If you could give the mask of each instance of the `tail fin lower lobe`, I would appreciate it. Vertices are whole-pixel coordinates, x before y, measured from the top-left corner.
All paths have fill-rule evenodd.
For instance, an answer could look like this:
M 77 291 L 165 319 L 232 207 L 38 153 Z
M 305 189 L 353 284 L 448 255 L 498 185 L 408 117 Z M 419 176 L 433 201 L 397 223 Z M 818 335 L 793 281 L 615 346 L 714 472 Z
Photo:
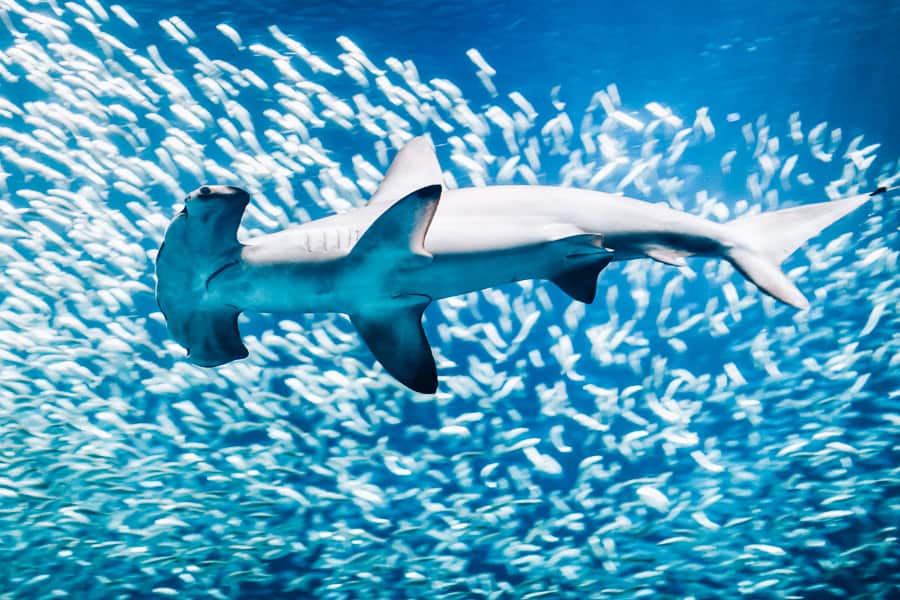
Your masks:
M 807 241 L 835 222 L 870 200 L 873 194 L 862 194 L 834 201 L 800 206 L 740 218 L 727 223 L 730 245 L 725 252 L 725 257 L 746 277 L 764 292 L 785 303 L 800 309 L 808 309 L 809 303 L 800 291 L 781 270 L 780 266 L 786 258 Z

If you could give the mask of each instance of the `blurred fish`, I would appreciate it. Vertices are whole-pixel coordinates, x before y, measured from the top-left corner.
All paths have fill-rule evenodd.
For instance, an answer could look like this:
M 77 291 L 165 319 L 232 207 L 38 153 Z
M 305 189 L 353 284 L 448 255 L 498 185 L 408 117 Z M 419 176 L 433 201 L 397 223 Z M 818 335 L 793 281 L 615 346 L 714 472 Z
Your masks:
M 879 193 L 831 239 L 810 240 L 785 270 L 813 303 L 798 314 L 753 291 L 727 261 L 697 261 L 698 278 L 647 260 L 606 268 L 600 302 L 589 310 L 549 284 L 528 280 L 438 301 L 424 319 L 444 385 L 435 396 L 412 396 L 371 360 L 348 320 L 328 314 L 269 321 L 249 312 L 239 319 L 251 357 L 212 371 L 184 361 L 153 301 L 153 265 L 171 213 L 202 180 L 243 186 L 255 200 L 242 217 L 240 239 L 356 207 L 377 190 L 392 154 L 420 131 L 430 131 L 443 160 L 444 193 L 460 182 L 573 185 L 613 193 L 624 180 L 643 196 L 722 223 L 826 194 L 838 198 L 900 181 L 887 132 L 846 135 L 824 126 L 809 142 L 796 112 L 783 122 L 742 110 L 711 126 L 723 107 L 684 111 L 682 94 L 634 106 L 626 79 L 592 93 L 553 87 L 541 70 L 529 71 L 528 93 L 506 90 L 508 59 L 499 54 L 473 78 L 453 82 L 407 59 L 380 56 L 341 36 L 335 44 L 297 40 L 295 31 L 242 20 L 240 36 L 209 10 L 163 14 L 149 5 L 107 5 L 101 0 L 0 0 L 0 265 L 0 514 L 0 597 L 418 597 L 439 598 L 736 596 L 890 598 L 900 584 L 895 502 L 900 358 L 900 245 L 895 196 Z M 754 64 L 778 59 L 759 46 Z M 469 57 L 440 57 L 468 69 Z M 185 45 L 157 24 L 162 18 Z

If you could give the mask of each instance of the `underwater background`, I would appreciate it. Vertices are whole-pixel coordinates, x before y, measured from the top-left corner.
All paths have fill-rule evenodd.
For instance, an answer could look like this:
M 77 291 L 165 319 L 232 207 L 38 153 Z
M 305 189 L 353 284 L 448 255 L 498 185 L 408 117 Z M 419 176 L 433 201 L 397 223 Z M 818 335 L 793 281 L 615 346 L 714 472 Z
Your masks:
M 887 598 L 900 596 L 900 273 L 897 192 L 880 195 L 797 252 L 784 266 L 813 305 L 802 313 L 765 298 L 724 262 L 692 258 L 685 270 L 642 260 L 605 268 L 592 306 L 574 302 L 548 282 L 523 282 L 435 303 L 424 314 L 441 378 L 437 396 L 412 394 L 383 372 L 343 315 L 246 315 L 239 321 L 250 358 L 215 369 L 195 368 L 168 334 L 153 295 L 155 253 L 185 194 L 203 183 L 237 184 L 252 195 L 240 236 L 247 237 L 361 205 L 374 190 L 397 148 L 417 134 L 431 134 L 449 187 L 509 183 L 564 185 L 624 193 L 724 221 L 745 213 L 837 198 L 900 182 L 899 4 L 891 2 L 719 3 L 361 2 L 0 2 L 0 598 L 296 597 L 301 598 Z

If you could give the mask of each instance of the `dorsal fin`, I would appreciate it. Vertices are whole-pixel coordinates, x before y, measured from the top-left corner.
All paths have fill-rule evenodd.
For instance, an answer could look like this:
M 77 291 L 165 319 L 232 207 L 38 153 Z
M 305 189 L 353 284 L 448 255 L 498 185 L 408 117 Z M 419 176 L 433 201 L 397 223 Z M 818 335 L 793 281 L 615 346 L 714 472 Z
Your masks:
M 373 256 L 382 267 L 393 268 L 397 263 L 416 256 L 426 258 L 431 256 L 425 248 L 424 242 L 426 233 L 438 204 L 442 189 L 440 185 L 430 185 L 413 191 L 390 206 L 370 225 L 352 249 L 350 256 L 355 259 L 366 260 Z
M 599 274 L 612 260 L 612 255 L 604 255 L 594 261 L 568 269 L 556 275 L 552 280 L 561 290 L 575 300 L 589 304 L 593 302 L 596 292 L 597 278 Z
M 385 177 L 370 200 L 369 205 L 392 204 L 417 190 L 434 185 L 442 186 L 442 172 L 436 156 L 433 144 L 428 136 L 419 136 L 411 140 L 398 152 L 390 166 Z
M 408 295 L 393 299 L 384 306 L 379 306 L 351 315 L 351 320 L 373 355 L 393 377 L 406 386 L 415 391 L 428 394 L 434 393 L 437 388 L 437 375 L 435 363 L 431 349 L 421 324 L 421 316 L 431 299 L 425 296 Z

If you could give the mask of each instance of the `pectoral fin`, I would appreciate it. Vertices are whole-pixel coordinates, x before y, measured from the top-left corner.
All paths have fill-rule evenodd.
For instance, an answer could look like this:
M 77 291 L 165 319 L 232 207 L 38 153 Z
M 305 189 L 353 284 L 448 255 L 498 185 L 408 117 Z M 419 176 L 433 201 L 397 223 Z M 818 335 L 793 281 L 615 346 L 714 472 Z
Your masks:
M 366 260 L 373 257 L 383 264 L 395 264 L 410 257 L 431 258 L 424 245 L 425 236 L 440 199 L 442 189 L 440 185 L 432 185 L 417 190 L 400 199 L 384 211 L 368 228 L 353 248 L 351 256 L 360 260 Z
M 394 378 L 414 391 L 429 394 L 434 393 L 437 388 L 437 375 L 435 362 L 421 323 L 422 313 L 432 299 L 424 296 L 404 296 L 393 300 L 387 305 L 370 308 L 365 311 L 350 316 L 351 320 L 373 355 Z

